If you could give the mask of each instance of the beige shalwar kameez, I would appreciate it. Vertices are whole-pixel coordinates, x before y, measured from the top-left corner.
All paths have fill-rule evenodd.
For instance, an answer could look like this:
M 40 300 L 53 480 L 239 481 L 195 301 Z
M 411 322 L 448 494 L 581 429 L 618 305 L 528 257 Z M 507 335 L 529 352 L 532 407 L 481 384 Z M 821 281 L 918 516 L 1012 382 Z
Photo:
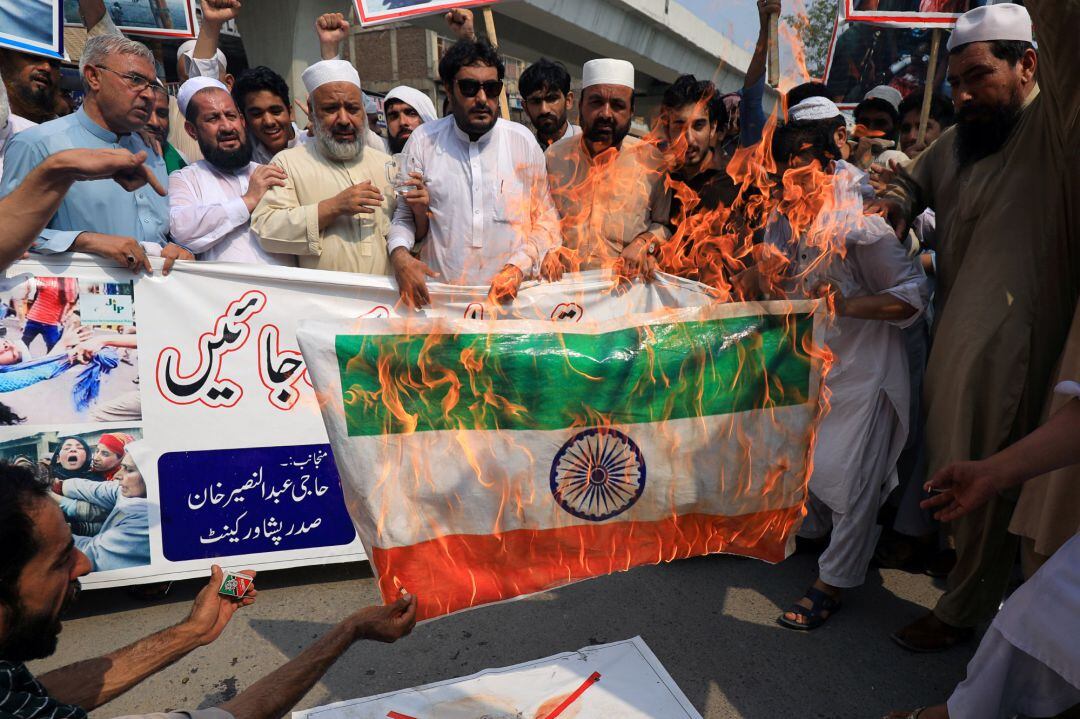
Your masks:
M 396 205 L 395 194 L 386 176 L 385 166 L 390 157 L 368 146 L 355 160 L 343 162 L 324 158 L 317 142 L 310 142 L 279 152 L 269 164 L 283 168 L 287 174 L 284 186 L 270 188 L 252 214 L 252 228 L 258 235 L 262 246 L 267 252 L 296 255 L 300 267 L 380 275 L 389 274 L 390 268 L 387 251 L 386 238 Z M 319 229 L 318 206 L 321 201 L 332 198 L 349 187 L 369 181 L 382 192 L 384 201 L 374 214 L 339 216 L 323 230 Z
M 1080 24 L 1080 0 L 1030 0 L 1027 5 L 1039 34 L 1038 84 L 1027 97 L 1020 119 L 1002 149 L 962 169 L 955 160 L 956 127 L 948 130 L 904 170 L 887 192 L 913 219 L 928 206 L 937 212 L 937 264 L 936 325 L 925 381 L 927 451 L 931 473 L 955 461 L 986 458 L 1036 428 L 1076 303 L 1078 239 L 1067 232 L 1067 205 L 1077 200 L 1067 195 L 1068 175 L 1076 172 L 1077 130 L 1080 123 L 1080 62 L 1076 61 L 1076 34 Z M 1006 532 L 1016 498 L 1002 495 L 952 524 L 959 559 L 934 614 L 953 627 L 971 627 L 993 616 L 1006 587 L 1017 542 Z

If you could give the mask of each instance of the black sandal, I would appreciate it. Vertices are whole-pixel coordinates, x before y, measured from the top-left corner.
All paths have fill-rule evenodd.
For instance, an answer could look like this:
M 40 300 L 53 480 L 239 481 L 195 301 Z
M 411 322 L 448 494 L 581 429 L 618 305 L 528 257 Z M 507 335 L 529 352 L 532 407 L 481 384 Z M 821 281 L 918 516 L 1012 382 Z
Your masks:
M 809 620 L 805 623 L 789 619 L 782 613 L 777 620 L 780 625 L 790 629 L 801 631 L 809 631 L 820 627 L 842 607 L 841 601 L 812 586 L 806 591 L 804 598 L 811 600 L 812 605 L 809 609 L 795 602 L 785 613 L 792 613 Z M 827 616 L 822 616 L 822 612 L 826 612 Z

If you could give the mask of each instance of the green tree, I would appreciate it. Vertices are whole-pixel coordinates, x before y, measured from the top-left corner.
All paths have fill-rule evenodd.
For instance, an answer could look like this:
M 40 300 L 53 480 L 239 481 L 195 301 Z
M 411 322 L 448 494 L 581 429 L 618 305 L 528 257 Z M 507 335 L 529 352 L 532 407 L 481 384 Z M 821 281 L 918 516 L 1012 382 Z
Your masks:
M 815 78 L 823 79 L 828 55 L 828 50 L 839 9 L 839 0 L 808 0 L 806 15 L 790 14 L 783 17 L 784 21 L 790 26 L 803 45 L 807 70 Z

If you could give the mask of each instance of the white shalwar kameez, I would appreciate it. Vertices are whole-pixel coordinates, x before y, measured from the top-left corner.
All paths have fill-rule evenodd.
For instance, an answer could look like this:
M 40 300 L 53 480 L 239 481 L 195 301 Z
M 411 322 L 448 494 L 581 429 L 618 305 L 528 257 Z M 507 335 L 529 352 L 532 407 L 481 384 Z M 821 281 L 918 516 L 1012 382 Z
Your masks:
M 897 482 L 896 461 L 907 439 L 909 416 L 909 377 L 902 329 L 918 321 L 929 299 L 928 281 L 920 265 L 908 256 L 892 230 L 879 216 L 864 216 L 858 187 L 863 173 L 849 165 L 839 167 L 835 176 L 835 206 L 825 208 L 796 243 L 791 241 L 792 229 L 786 217 L 776 214 L 766 231 L 766 242 L 780 250 L 790 261 L 785 288 L 791 297 L 810 296 L 818 285 L 828 281 L 847 299 L 884 294 L 892 295 L 916 309 L 912 316 L 897 322 L 839 317 L 831 320 L 823 339 L 835 358 L 825 383 L 830 393 L 830 409 L 819 425 L 806 514 L 800 535 L 819 538 L 832 530 L 832 540 L 819 559 L 819 579 L 833 587 L 848 588 L 862 584 L 880 532 L 876 519 L 879 508 Z M 830 257 L 822 258 L 824 247 L 834 248 Z
M 968 666 L 967 678 L 957 686 L 947 703 L 950 719 L 1006 719 L 1019 715 L 1037 717 L 1056 716 L 1080 704 L 1080 534 L 1056 551 L 1044 565 L 1007 600 L 983 638 L 975 655 Z M 1064 382 L 1056 388 L 1058 392 L 1080 398 L 1080 382 Z

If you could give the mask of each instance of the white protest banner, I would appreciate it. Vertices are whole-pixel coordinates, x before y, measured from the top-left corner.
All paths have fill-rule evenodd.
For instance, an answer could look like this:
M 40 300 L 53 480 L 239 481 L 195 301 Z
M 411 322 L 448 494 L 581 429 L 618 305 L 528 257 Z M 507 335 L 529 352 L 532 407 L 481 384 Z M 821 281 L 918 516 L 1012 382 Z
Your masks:
M 355 0 L 359 19 L 363 27 L 411 19 L 419 16 L 443 13 L 455 8 L 465 8 L 483 5 L 488 6 L 495 4 L 498 0 Z
M 87 588 L 204 576 L 212 562 L 231 568 L 263 569 L 358 560 L 365 556 L 346 510 L 325 427 L 295 339 L 296 325 L 306 319 L 349 321 L 396 317 L 397 292 L 388 278 L 310 270 L 217 263 L 179 263 L 171 276 L 136 276 L 80 255 L 60 255 L 15 263 L 0 284 L 0 459 L 25 465 L 64 494 L 63 506 L 78 542 L 94 562 L 95 571 L 82 581 Z M 513 316 L 570 322 L 710 303 L 701 285 L 669 278 L 616 293 L 608 276 L 587 272 L 557 284 L 526 284 L 514 306 L 500 309 L 485 303 L 486 288 L 431 286 L 434 306 L 423 315 L 497 319 Z M 138 472 L 124 472 L 119 465 L 127 443 L 131 450 Z
M 173 38 L 182 39 L 195 37 L 197 33 L 197 26 L 194 9 L 194 0 L 139 0 L 138 2 L 125 0 L 105 0 L 106 9 L 117 28 L 127 34 L 164 38 Z M 78 0 L 63 0 L 64 23 L 71 26 L 82 26 L 82 20 L 78 8 Z
M 776 562 L 786 557 L 803 512 L 822 367 L 813 343 L 821 334 L 814 302 L 704 305 L 642 313 L 629 304 L 617 316 L 581 322 L 510 320 L 487 325 L 454 318 L 408 318 L 369 322 L 302 322 L 297 338 L 317 390 L 351 514 L 387 601 L 404 589 L 418 596 L 418 619 L 426 619 L 645 564 L 719 552 L 742 554 Z
M 291 714 L 294 719 L 465 719 L 490 718 L 567 719 L 578 717 L 632 719 L 702 719 L 699 714 L 640 636 L 628 640 L 593 646 L 509 667 L 485 670 L 474 675 L 366 698 L 340 702 Z
M 913 27 L 950 28 L 954 26 L 958 17 L 969 10 L 992 3 L 987 0 L 905 0 L 888 4 L 886 9 L 881 9 L 881 0 L 840 0 L 841 16 L 845 21 L 870 23 L 903 27 Z
M 59 59 L 64 59 L 63 44 L 63 20 L 60 0 L 3 0 L 0 4 L 0 47 L 6 47 L 23 52 Z

